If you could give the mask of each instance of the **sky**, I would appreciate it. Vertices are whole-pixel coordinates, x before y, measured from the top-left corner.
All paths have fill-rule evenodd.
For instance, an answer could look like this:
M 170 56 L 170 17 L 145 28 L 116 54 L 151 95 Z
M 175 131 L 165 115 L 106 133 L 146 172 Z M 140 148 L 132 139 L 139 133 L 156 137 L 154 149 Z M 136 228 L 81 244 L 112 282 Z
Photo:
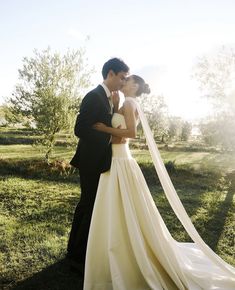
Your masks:
M 180 116 L 188 120 L 192 120 L 206 116 L 210 111 L 208 101 L 202 97 L 203 93 L 198 88 L 198 83 L 192 78 L 193 70 L 200 56 L 209 54 L 222 45 L 235 45 L 235 0 L 229 0 L 123 0 L 116 1 L 110 0 L 19 0 L 0 0 L 0 37 L 1 41 L 0 52 L 0 105 L 11 95 L 18 80 L 18 69 L 22 68 L 23 57 L 32 57 L 34 49 L 42 50 L 50 46 L 53 51 L 65 53 L 68 48 L 75 49 L 85 46 L 89 65 L 95 68 L 96 72 L 91 79 L 94 86 L 102 81 L 101 71 L 103 63 L 112 57 L 120 57 L 129 65 L 131 73 L 140 74 L 150 86 L 153 95 L 163 95 L 170 114 Z

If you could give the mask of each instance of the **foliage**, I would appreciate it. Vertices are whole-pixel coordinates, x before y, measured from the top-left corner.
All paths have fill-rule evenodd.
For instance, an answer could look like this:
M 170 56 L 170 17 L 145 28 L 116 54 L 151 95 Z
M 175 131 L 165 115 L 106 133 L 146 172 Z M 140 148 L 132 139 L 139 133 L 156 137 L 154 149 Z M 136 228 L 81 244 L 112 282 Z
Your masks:
M 179 136 L 181 128 L 182 122 L 181 118 L 177 117 L 172 117 L 170 118 L 169 119 L 169 123 L 168 136 L 170 140 L 176 139 L 177 137 L 178 136 Z
M 188 122 L 183 120 L 182 118 L 178 117 L 169 116 L 168 111 L 167 105 L 165 103 L 163 96 L 156 96 L 154 95 L 146 97 L 145 95 L 141 97 L 139 102 L 147 118 L 150 127 L 154 136 L 155 140 L 159 141 L 163 143 L 168 143 L 169 141 L 178 140 L 186 141 L 190 138 L 192 128 L 192 124 Z M 141 138 L 143 134 L 141 131 Z
M 192 128 L 192 124 L 190 122 L 186 121 L 184 121 L 182 125 L 181 134 L 181 141 L 188 141 L 189 138 L 191 134 Z
M 174 141 L 178 140 L 183 141 L 188 141 L 188 140 L 191 135 L 192 128 L 192 124 L 190 122 L 186 121 L 179 117 L 169 117 L 169 126 L 167 134 L 169 139 L 169 140 Z
M 217 50 L 213 53 L 199 57 L 196 65 L 194 69 L 194 76 L 198 81 L 202 90 L 207 98 L 211 99 L 216 107 L 223 111 L 232 110 L 234 111 L 235 107 L 234 94 L 235 87 L 234 83 L 235 71 L 235 48 L 222 46 Z
M 1 106 L 1 116 L 4 121 L 6 127 L 7 126 L 13 126 L 17 124 L 21 124 L 24 126 L 28 124 L 28 118 L 24 116 L 23 115 L 21 112 L 13 112 L 13 111 L 9 105 L 5 104 Z
M 0 107 L 0 126 L 2 127 L 7 125 L 7 122 L 5 116 L 5 107 L 6 106 L 2 105 Z
M 207 144 L 213 144 L 222 146 L 224 149 L 235 150 L 235 140 L 234 136 L 235 122 L 235 84 L 234 80 L 235 76 L 235 47 L 225 47 L 223 46 L 213 54 L 201 56 L 198 60 L 198 62 L 194 69 L 194 76 L 198 81 L 205 97 L 206 97 L 213 103 L 215 112 L 212 120 L 208 120 L 208 124 L 206 126 L 205 122 L 201 126 L 204 137 L 209 143 Z
M 152 131 L 155 138 L 164 142 L 167 135 L 168 123 L 168 119 L 167 106 L 165 103 L 163 96 L 154 96 L 156 95 L 147 96 L 147 97 L 144 95 L 140 97 L 140 104 L 148 120 L 149 125 Z
M 204 122 L 201 122 L 200 127 L 200 128 L 202 135 L 203 140 L 209 145 L 212 146 L 216 146 L 221 149 L 232 151 L 235 149 L 235 137 L 234 133 L 235 125 L 235 120 L 230 118 L 230 116 L 227 116 L 223 114 L 209 120 L 208 119 Z
M 23 60 L 23 68 L 19 70 L 19 82 L 16 86 L 13 96 L 10 100 L 10 108 L 12 113 L 16 116 L 20 115 L 28 117 L 31 122 L 31 125 L 35 128 L 36 132 L 42 136 L 41 141 L 47 148 L 45 157 L 48 159 L 52 151 L 55 141 L 55 134 L 63 130 L 72 130 L 74 123 L 75 115 L 79 108 L 80 101 L 84 91 L 90 84 L 90 77 L 92 70 L 88 69 L 85 57 L 85 50 L 81 49 L 76 51 L 72 51 L 68 50 L 66 54 L 62 56 L 57 52 L 53 52 L 48 48 L 40 52 L 35 49 L 33 57 L 25 57 Z

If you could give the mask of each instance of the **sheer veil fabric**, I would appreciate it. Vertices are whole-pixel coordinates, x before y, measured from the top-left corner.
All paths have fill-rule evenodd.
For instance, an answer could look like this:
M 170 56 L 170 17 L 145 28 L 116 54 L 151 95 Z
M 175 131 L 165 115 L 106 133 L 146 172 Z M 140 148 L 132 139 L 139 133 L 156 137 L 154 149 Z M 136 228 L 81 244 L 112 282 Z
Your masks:
M 181 243 L 174 240 L 167 228 L 155 204 L 140 168 L 131 155 L 128 144 L 112 144 L 113 153 L 111 170 L 101 175 L 92 217 L 87 247 L 84 286 L 84 290 L 158 290 L 162 289 L 169 290 L 201 290 L 235 290 L 235 269 L 224 261 L 205 244 L 197 232 L 186 212 L 176 192 L 164 165 L 154 140 L 146 118 L 138 104 L 133 98 L 126 98 L 125 102 L 129 102 L 137 109 L 154 165 L 167 198 L 176 215 L 194 242 L 190 243 Z M 112 126 L 126 128 L 124 116 L 116 113 L 113 117 Z

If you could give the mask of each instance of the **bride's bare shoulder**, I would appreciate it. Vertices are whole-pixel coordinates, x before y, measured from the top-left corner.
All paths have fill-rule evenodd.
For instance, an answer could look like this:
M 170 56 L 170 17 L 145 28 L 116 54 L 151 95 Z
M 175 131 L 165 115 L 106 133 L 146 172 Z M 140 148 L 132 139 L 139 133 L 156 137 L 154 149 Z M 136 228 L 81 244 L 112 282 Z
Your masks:
M 135 118 L 138 119 L 137 103 L 136 102 L 134 98 L 129 97 L 127 98 L 126 98 L 123 104 L 122 109 L 123 114 L 125 115 L 125 111 L 128 114 L 132 112 L 135 114 Z
M 136 109 L 136 105 L 137 107 L 135 99 L 130 97 L 126 97 L 124 103 L 123 102 L 123 107 L 131 107 L 135 109 Z

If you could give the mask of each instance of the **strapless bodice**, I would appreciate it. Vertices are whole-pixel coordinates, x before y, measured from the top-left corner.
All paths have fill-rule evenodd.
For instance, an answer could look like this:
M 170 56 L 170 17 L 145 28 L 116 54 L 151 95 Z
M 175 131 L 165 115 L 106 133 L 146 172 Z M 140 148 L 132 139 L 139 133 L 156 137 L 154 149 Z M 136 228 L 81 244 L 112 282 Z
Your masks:
M 132 158 L 129 148 L 128 139 L 127 142 L 124 144 L 112 144 L 112 156 L 113 158 L 124 159 L 122 158 L 127 159 Z M 112 119 L 112 127 L 116 128 L 120 126 L 121 126 L 120 129 L 126 129 L 126 125 L 124 116 L 123 115 L 118 113 L 114 113 Z
M 119 129 L 126 129 L 126 125 L 124 116 L 123 115 L 118 113 L 114 113 L 112 119 L 112 127 L 115 128 L 119 127 L 121 124 L 121 128 Z

